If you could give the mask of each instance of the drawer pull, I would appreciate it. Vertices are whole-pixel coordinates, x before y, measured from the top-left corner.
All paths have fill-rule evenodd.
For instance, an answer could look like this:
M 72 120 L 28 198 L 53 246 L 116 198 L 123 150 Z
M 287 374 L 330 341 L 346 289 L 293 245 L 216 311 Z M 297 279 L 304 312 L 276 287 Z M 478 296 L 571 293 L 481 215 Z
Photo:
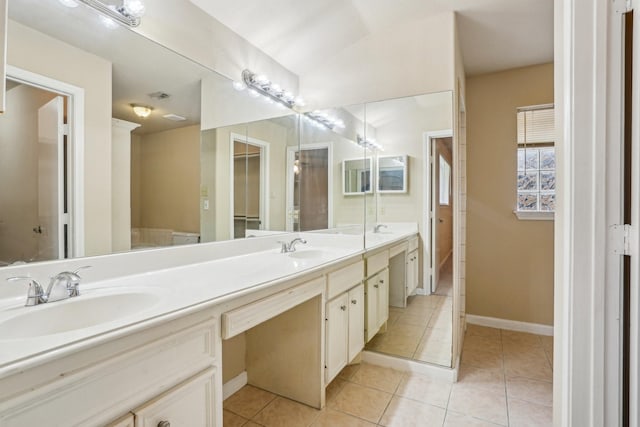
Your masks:
M 356 303 L 357 305 L 357 301 L 358 300 L 355 299 L 351 300 L 351 303 L 355 305 Z
M 170 427 L 170 422 L 165 420 L 161 421 L 157 424 L 157 427 Z
M 384 283 L 384 280 L 382 279 L 381 278 L 379 282 L 382 284 Z
M 341 307 L 340 305 L 340 309 L 343 311 L 346 311 L 346 307 L 347 309 L 346 305 L 342 305 Z
M 375 287 L 373 288 L 379 288 L 379 285 L 377 284 L 372 285 Z

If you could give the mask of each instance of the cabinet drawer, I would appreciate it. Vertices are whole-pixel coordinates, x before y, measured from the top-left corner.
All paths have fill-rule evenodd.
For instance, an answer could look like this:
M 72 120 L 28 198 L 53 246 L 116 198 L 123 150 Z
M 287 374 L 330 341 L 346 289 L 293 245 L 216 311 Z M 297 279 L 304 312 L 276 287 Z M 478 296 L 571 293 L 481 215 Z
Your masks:
M 367 278 L 388 266 L 389 258 L 389 252 L 390 251 L 387 250 L 377 253 L 366 258 L 366 272 Z
M 165 422 L 172 426 L 207 427 L 213 427 L 215 423 L 214 405 L 214 379 L 215 369 L 209 369 L 201 374 L 173 388 L 134 411 L 135 417 L 135 427 L 156 427 Z
M 122 354 L 65 377 L 46 387 L 41 388 L 41 394 L 31 396 L 29 401 L 6 410 L 0 407 L 0 423 L 3 427 L 16 426 L 40 426 L 103 425 L 168 389 L 174 385 L 212 365 L 214 361 L 215 328 L 216 324 L 213 320 L 199 324 L 180 332 L 152 343 Z
M 389 256 L 390 258 L 407 251 L 408 245 L 406 241 L 405 241 L 394 246 L 389 249 Z
M 328 274 L 327 291 L 327 300 L 331 300 L 336 296 L 346 291 L 361 282 L 364 277 L 364 262 L 362 260 Z
M 227 339 L 233 337 L 302 303 L 316 296 L 321 294 L 325 285 L 325 279 L 321 277 L 288 290 L 280 292 L 276 294 L 238 308 L 222 315 L 222 338 Z
M 408 247 L 407 251 L 410 252 L 414 251 L 414 250 L 418 249 L 419 241 L 419 240 L 417 236 L 416 236 L 408 240 Z

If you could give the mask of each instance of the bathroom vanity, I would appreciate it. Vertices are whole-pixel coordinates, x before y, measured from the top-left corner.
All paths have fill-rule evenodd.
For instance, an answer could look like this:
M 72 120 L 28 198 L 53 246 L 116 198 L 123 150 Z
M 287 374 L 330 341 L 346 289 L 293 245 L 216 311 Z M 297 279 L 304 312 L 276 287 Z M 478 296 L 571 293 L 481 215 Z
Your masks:
M 80 284 L 81 296 L 33 307 L 22 307 L 27 287 L 16 284 L 0 303 L 0 424 L 4 426 L 46 425 L 104 425 L 119 426 L 222 425 L 222 395 L 223 341 L 246 332 L 246 367 L 248 383 L 320 409 L 324 404 L 324 388 L 342 368 L 359 356 L 367 336 L 383 328 L 388 316 L 388 270 L 389 248 L 410 242 L 416 235 L 415 224 L 387 235 L 376 244 L 363 251 L 357 236 L 322 233 L 270 236 L 240 241 L 163 249 L 103 257 L 20 266 L 1 271 L 3 275 L 30 273 L 33 278 L 46 277 L 59 270 L 70 270 L 89 263 L 95 279 Z M 277 241 L 301 236 L 308 241 L 294 252 L 280 253 Z M 164 269 L 156 268 L 168 259 L 190 259 L 202 262 L 180 263 Z M 118 261 L 125 274 L 115 274 L 105 269 Z M 139 306 L 139 310 L 130 309 L 122 295 Z M 60 309 L 71 314 L 60 321 Z M 113 311 L 114 318 L 100 315 Z

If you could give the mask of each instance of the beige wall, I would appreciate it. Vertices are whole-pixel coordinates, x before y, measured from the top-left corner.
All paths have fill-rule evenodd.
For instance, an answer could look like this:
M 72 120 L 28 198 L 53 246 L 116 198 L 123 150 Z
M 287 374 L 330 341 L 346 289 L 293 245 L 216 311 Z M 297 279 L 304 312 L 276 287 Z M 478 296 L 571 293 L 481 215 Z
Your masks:
M 194 125 L 167 131 L 147 134 L 133 140 L 132 157 L 132 185 L 139 179 L 139 186 L 132 191 L 132 210 L 133 226 L 148 228 L 161 228 L 187 232 L 199 232 L 200 228 L 199 208 L 200 164 L 200 125 Z M 134 170 L 138 167 L 139 171 Z
M 516 107 L 553 102 L 553 64 L 545 64 L 472 77 L 467 80 L 468 199 L 467 208 L 466 301 L 468 314 L 549 325 L 553 325 L 553 221 L 519 221 L 513 213 L 516 195 Z
M 0 193 L 0 262 L 26 261 L 38 258 L 38 235 L 31 230 L 39 223 L 38 210 L 38 109 L 52 99 L 56 95 L 30 86 L 19 84 L 6 92 L 6 112 L 0 116 L 0 182 L 2 186 Z
M 84 187 L 85 255 L 110 254 L 112 240 L 111 223 L 111 63 L 103 59 L 35 31 L 13 21 L 9 21 L 8 29 L 7 58 L 8 64 L 85 89 L 85 140 L 84 144 L 85 178 Z

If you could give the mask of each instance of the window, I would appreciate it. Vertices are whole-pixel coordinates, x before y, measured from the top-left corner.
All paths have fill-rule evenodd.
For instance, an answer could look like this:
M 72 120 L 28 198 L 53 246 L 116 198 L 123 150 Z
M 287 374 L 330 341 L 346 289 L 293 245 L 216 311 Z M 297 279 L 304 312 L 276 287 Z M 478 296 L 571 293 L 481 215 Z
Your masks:
M 439 205 L 450 205 L 451 181 L 451 169 L 449 164 L 445 158 L 441 154 L 439 157 Z
M 543 105 L 518 108 L 517 113 L 517 192 L 516 215 L 521 219 L 552 219 L 555 208 L 555 171 L 556 167 L 554 141 L 555 137 L 554 120 L 554 110 L 552 105 Z

